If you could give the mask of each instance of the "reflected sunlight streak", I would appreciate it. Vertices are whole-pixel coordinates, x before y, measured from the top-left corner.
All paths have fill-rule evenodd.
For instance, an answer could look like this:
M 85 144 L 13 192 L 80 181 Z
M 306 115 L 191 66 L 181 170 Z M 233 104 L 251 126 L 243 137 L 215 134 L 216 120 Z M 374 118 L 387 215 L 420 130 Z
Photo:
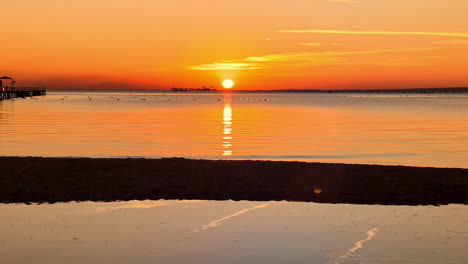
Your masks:
M 154 207 L 167 206 L 169 205 L 169 203 L 165 201 L 131 201 L 127 202 L 121 202 L 105 204 L 102 206 L 86 212 L 86 213 L 93 214 L 98 214 L 116 210 L 125 209 L 146 209 Z
M 346 253 L 339 257 L 338 258 L 335 262 L 332 263 L 336 264 L 340 264 L 342 260 L 343 260 L 350 257 L 353 253 L 362 248 L 364 243 L 373 239 L 379 230 L 379 228 L 373 228 L 367 232 L 367 238 L 356 242 L 353 247 L 346 252 Z
M 232 154 L 232 141 L 231 143 L 232 138 L 231 133 L 232 135 L 232 114 L 231 101 L 230 97 L 226 97 L 224 102 L 223 117 L 223 141 L 222 148 L 223 146 L 223 151 L 222 155 L 225 156 L 231 156 Z
M 257 209 L 264 208 L 274 203 L 266 203 L 264 204 L 258 205 L 253 207 L 244 209 L 229 215 L 223 217 L 219 219 L 213 221 L 207 224 L 202 226 L 201 229 L 202 230 L 205 230 L 214 227 L 219 226 L 221 223 L 222 222 L 234 217 L 241 215 L 253 210 Z M 199 232 L 200 230 L 200 229 L 195 229 L 194 232 Z
M 173 205 L 178 204 L 183 204 L 200 203 L 205 201 L 199 200 L 189 200 L 171 201 L 159 200 L 155 201 L 151 200 L 147 200 L 143 201 L 132 201 L 120 202 L 102 203 L 98 203 L 99 207 L 84 211 L 83 214 L 97 214 L 104 213 L 116 210 L 131 209 L 149 209 L 155 207 L 160 207 Z

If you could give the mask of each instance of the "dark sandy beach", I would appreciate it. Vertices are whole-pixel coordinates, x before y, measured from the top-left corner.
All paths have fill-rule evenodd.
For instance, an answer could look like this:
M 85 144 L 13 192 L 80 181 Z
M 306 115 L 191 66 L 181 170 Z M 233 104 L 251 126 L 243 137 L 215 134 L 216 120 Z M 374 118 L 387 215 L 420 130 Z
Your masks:
M 416 205 L 437 205 L 455 203 L 468 204 L 468 169 L 370 165 L 338 164 L 269 161 L 230 161 L 194 160 L 178 158 L 156 159 L 107 159 L 71 158 L 8 157 L 0 157 L 1 174 L 0 179 L 0 203 L 29 203 L 83 201 L 102 201 L 158 199 L 250 200 L 255 201 L 283 200 L 292 201 L 309 201 L 323 203 L 334 203 Z

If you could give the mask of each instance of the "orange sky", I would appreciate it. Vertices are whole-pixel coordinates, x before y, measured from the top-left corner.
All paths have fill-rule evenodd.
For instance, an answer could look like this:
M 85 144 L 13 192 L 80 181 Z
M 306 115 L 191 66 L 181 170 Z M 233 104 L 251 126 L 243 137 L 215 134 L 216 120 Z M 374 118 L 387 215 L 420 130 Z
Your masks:
M 19 86 L 44 85 L 50 88 L 101 88 L 165 89 L 173 86 L 182 87 L 219 86 L 223 78 L 232 78 L 236 83 L 235 89 L 280 89 L 301 88 L 324 89 L 468 86 L 468 0 L 394 0 L 390 1 L 364 0 L 244 0 L 229 1 L 209 0 L 183 0 L 169 1 L 147 0 L 16 0 L 2 2 L 1 42 L 0 75 L 7 75 L 12 72 Z

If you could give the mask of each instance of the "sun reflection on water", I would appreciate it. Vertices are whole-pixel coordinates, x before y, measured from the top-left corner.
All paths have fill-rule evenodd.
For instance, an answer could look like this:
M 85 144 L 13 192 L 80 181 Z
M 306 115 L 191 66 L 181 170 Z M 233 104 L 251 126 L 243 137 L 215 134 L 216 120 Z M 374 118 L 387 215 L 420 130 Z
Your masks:
M 223 116 L 223 145 L 222 143 L 223 150 L 222 155 L 225 156 L 231 156 L 233 152 L 232 151 L 232 114 L 231 99 L 230 97 L 226 97 L 224 101 Z

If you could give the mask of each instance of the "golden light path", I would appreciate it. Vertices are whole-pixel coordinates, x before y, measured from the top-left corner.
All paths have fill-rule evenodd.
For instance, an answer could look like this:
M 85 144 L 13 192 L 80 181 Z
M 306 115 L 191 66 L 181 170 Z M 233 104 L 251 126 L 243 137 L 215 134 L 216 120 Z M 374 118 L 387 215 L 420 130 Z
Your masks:
M 231 144 L 232 138 L 232 117 L 231 98 L 228 96 L 224 98 L 223 120 L 223 145 L 222 143 L 223 150 L 222 155 L 225 156 L 231 156 L 232 154 L 232 142 Z

